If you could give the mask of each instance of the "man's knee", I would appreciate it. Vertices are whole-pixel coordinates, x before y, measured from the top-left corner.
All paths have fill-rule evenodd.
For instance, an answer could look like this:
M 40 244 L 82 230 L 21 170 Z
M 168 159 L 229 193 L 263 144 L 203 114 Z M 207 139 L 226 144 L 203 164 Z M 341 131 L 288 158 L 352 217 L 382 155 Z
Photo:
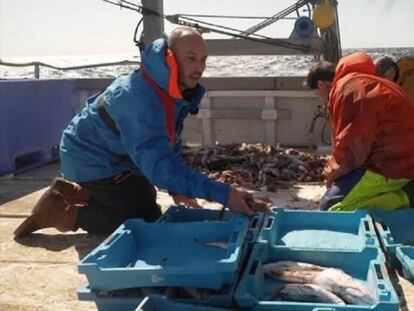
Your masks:
M 338 185 L 334 183 L 332 186 L 327 189 L 325 193 L 320 202 L 319 206 L 320 210 L 326 211 L 330 209 L 331 207 L 340 202 L 343 200 L 347 193 L 344 193 L 343 189 Z

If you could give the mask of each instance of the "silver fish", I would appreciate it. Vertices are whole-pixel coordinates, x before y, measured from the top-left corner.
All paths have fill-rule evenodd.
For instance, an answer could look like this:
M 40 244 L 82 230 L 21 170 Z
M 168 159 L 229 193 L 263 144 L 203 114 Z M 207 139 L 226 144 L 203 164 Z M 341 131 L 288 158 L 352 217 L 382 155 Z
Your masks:
M 326 289 L 331 291 L 341 297 L 346 302 L 351 304 L 366 305 L 371 305 L 375 303 L 374 297 L 359 283 L 350 276 L 340 269 L 332 268 L 328 268 L 319 273 L 314 279 L 312 283 L 323 287 Z
M 312 283 L 312 281 L 321 270 L 322 272 L 325 268 L 315 265 L 307 263 L 290 261 L 280 261 L 273 263 L 269 263 L 262 266 L 263 271 L 265 275 L 276 280 L 280 280 L 288 282 L 297 283 Z
M 200 240 L 196 238 L 194 238 L 194 241 L 201 244 L 205 246 L 218 248 L 223 249 L 227 249 L 229 244 L 228 241 L 220 241 L 222 240 L 214 241 L 210 241 Z
M 345 305 L 345 302 L 339 297 L 333 293 L 318 285 L 310 284 L 287 284 L 280 287 L 276 293 L 274 294 L 272 298 L 276 298 L 280 297 L 284 300 L 291 301 L 308 302 L 312 302 L 331 303 L 341 305 Z
M 183 287 L 184 291 L 193 298 L 197 300 L 205 300 L 210 298 L 211 296 L 210 290 L 197 288 Z
M 347 303 L 361 305 L 371 305 L 375 303 L 375 300 L 372 294 L 357 281 L 340 269 L 332 268 L 327 268 L 316 265 L 301 262 L 285 261 L 278 261 L 280 262 L 271 263 L 263 265 L 263 270 L 265 275 L 274 279 L 288 282 L 306 284 L 311 284 L 318 285 L 335 294 L 342 298 Z

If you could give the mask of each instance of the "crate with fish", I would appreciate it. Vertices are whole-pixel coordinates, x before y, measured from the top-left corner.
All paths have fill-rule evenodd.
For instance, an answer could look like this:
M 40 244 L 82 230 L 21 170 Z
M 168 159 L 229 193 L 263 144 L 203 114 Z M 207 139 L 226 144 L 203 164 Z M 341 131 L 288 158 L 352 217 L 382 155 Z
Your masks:
M 79 272 L 85 274 L 92 289 L 99 290 L 113 290 L 140 287 L 167 286 L 183 286 L 216 289 L 234 282 L 243 251 L 243 246 L 248 228 L 248 218 L 235 218 L 227 222 L 147 223 L 138 219 L 132 219 L 125 222 L 105 241 L 84 258 L 78 265 Z
M 413 207 L 408 209 L 404 209 L 389 211 L 378 209 L 370 209 L 369 212 L 373 217 L 380 241 L 385 251 L 387 256 L 391 263 L 392 267 L 397 268 L 401 265 L 404 266 L 405 262 L 400 262 L 396 255 L 396 251 L 398 247 L 403 247 L 414 248 L 414 211 Z M 410 258 L 414 261 L 414 256 Z
M 187 208 L 178 204 L 177 206 L 171 206 L 156 222 L 222 222 L 228 222 L 234 219 L 242 218 L 247 219 L 243 214 L 237 213 L 232 212 L 226 209 L 217 210 L 213 209 L 197 209 Z M 260 229 L 261 224 L 263 217 L 263 213 L 257 213 L 249 218 L 249 224 L 246 239 L 249 242 L 255 242 L 258 233 Z
M 404 277 L 414 283 L 414 247 L 401 246 L 396 248 L 396 256 L 401 264 Z
M 211 289 L 183 286 L 160 286 L 156 285 L 143 287 L 133 287 L 114 290 L 99 290 L 93 289 L 87 284 L 80 287 L 78 291 L 78 299 L 95 302 L 99 310 L 113 310 L 115 309 L 130 310 L 138 305 L 146 296 L 155 295 L 163 296 L 175 302 L 198 305 L 207 306 L 225 307 L 227 309 L 234 307 L 234 302 L 233 298 L 236 285 L 249 259 L 250 247 L 242 252 L 240 263 L 237 268 L 236 277 L 233 283 L 224 285 L 218 289 Z M 194 279 L 195 287 L 199 283 Z
M 268 215 L 263 223 L 263 227 L 258 237 L 258 242 L 266 244 L 270 247 L 275 246 L 284 246 L 292 248 L 318 250 L 347 251 L 351 250 L 358 251 L 366 247 L 378 247 L 379 243 L 376 235 L 371 216 L 365 211 L 343 212 L 310 211 L 286 210 L 279 208 L 273 208 L 274 215 Z
M 124 311 L 147 310 L 154 310 L 195 311 L 218 311 L 231 310 L 227 308 L 226 309 L 204 305 L 174 301 L 166 295 L 159 295 L 162 294 L 161 290 L 156 291 L 152 291 L 148 289 L 138 290 L 139 289 L 132 290 L 122 293 L 115 291 L 111 293 L 102 291 L 94 291 L 85 285 L 78 288 L 78 300 L 85 301 L 95 302 L 98 311 L 109 311 L 120 310 Z M 171 293 L 175 290 L 171 288 L 166 290 Z M 142 295 L 150 294 L 152 296 L 142 296 Z
M 395 311 L 399 310 L 399 301 L 387 273 L 382 256 L 377 248 L 365 248 L 361 252 L 347 251 L 340 251 L 293 249 L 286 247 L 268 247 L 263 244 L 255 244 L 249 261 L 235 292 L 235 302 L 241 307 L 250 308 L 255 311 L 279 310 L 290 311 L 338 310 L 356 310 Z

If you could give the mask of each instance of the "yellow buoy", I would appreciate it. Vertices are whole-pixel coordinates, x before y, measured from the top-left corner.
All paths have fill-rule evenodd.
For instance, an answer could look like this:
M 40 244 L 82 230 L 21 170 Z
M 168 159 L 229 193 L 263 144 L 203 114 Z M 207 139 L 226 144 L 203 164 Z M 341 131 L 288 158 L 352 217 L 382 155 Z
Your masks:
M 402 57 L 397 63 L 397 64 L 399 68 L 399 78 L 398 82 L 405 91 L 413 104 L 414 104 L 414 56 L 405 56 L 407 57 Z
M 324 29 L 329 27 L 333 24 L 334 20 L 334 11 L 331 5 L 329 0 L 320 0 L 316 6 L 313 10 L 312 15 L 312 20 L 315 25 L 321 29 Z

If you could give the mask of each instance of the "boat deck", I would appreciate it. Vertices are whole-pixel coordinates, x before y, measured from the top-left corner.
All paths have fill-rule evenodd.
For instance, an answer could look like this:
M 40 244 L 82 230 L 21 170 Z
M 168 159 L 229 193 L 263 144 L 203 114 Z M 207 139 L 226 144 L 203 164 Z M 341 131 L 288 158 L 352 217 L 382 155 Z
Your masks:
M 13 231 L 30 213 L 33 205 L 50 183 L 53 178 L 59 174 L 59 163 L 54 163 L 20 175 L 0 178 L 0 310 L 15 311 L 28 310 L 32 311 L 49 310 L 96 310 L 95 303 L 77 301 L 76 289 L 86 281 L 85 277 L 77 272 L 77 263 L 81 259 L 99 244 L 106 237 L 89 235 L 81 231 L 66 233 L 61 233 L 53 229 L 47 229 L 39 231 L 24 239 L 14 240 Z M 306 184 L 300 183 L 286 189 L 279 189 L 274 193 L 258 193 L 259 196 L 266 196 L 273 200 L 273 204 L 288 208 L 315 209 L 325 187 L 319 184 Z M 401 311 L 414 310 L 414 285 L 397 275 L 390 275 L 401 300 Z M 173 202 L 166 193 L 158 191 L 158 202 L 165 209 Z M 219 206 L 211 203 L 200 202 L 203 206 L 213 208 Z

